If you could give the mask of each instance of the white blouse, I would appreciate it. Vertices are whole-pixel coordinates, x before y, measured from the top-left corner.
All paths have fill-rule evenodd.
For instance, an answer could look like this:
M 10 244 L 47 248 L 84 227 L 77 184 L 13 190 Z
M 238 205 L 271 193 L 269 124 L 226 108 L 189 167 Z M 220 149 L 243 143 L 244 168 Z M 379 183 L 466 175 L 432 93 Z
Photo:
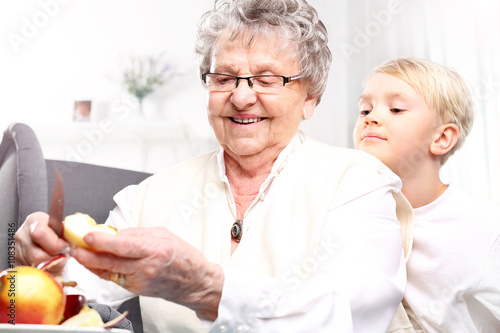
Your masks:
M 217 319 L 213 322 L 204 322 L 206 329 L 213 332 L 385 332 L 389 325 L 403 296 L 406 285 L 406 274 L 400 224 L 396 217 L 396 204 L 393 196 L 400 191 L 401 184 L 398 177 L 366 154 L 368 163 L 376 165 L 377 182 L 384 185 L 373 189 L 373 185 L 350 178 L 352 191 L 359 194 L 352 200 L 334 205 L 328 213 L 319 249 L 314 258 L 305 258 L 302 262 L 292 266 L 279 277 L 270 277 L 223 264 L 225 278 Z M 91 300 L 116 306 L 133 295 L 111 282 L 98 279 L 73 260 L 68 263 L 64 278 L 78 281 L 78 293 L 84 293 Z M 134 226 L 131 215 L 132 201 L 137 186 L 133 185 L 124 189 L 114 197 L 118 207 L 111 212 L 107 222 L 119 229 Z M 281 169 L 286 165 L 288 158 L 304 140 L 300 132 L 275 162 L 270 175 L 262 186 L 259 194 L 264 193 L 273 187 L 273 181 Z M 253 223 L 264 202 L 256 198 L 249 213 L 245 216 L 243 234 Z M 224 169 L 223 152 L 218 155 L 220 180 L 228 184 Z M 154 323 L 144 322 L 146 331 L 155 333 Z

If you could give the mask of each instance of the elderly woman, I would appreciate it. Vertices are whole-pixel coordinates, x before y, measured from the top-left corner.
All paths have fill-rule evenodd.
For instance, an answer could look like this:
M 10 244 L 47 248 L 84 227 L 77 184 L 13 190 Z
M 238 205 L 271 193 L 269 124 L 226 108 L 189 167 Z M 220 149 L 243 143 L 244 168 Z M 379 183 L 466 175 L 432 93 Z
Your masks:
M 134 294 L 141 295 L 142 318 L 147 332 L 196 332 L 211 329 L 222 332 L 385 332 L 403 296 L 406 283 L 400 226 L 396 214 L 400 180 L 377 160 L 362 152 L 331 147 L 314 141 L 298 130 L 301 120 L 311 118 L 325 88 L 331 57 L 327 44 L 327 33 L 315 10 L 304 0 L 216 0 L 214 8 L 203 16 L 200 23 L 196 51 L 200 59 L 200 74 L 208 94 L 208 118 L 221 148 L 154 175 L 136 187 L 129 187 L 115 196 L 117 207 L 106 221 L 121 230 L 117 236 L 93 233 L 84 238 L 96 251 L 72 248 L 70 255 L 101 278 L 114 281 L 123 288 L 86 277 L 73 258 L 66 266 L 67 277 L 78 280 L 80 288 L 96 292 L 96 301 L 109 303 Z M 18 233 L 18 263 L 35 264 L 62 251 L 68 245 L 47 228 L 47 215 L 34 214 Z

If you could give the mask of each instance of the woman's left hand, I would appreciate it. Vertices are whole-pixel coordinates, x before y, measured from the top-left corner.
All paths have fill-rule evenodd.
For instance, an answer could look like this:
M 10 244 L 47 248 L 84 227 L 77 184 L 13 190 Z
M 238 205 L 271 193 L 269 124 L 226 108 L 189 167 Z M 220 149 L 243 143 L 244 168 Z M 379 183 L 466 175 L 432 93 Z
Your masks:
M 124 275 L 123 287 L 132 292 L 137 294 L 162 298 L 188 307 L 197 312 L 198 316 L 203 319 L 216 320 L 224 279 L 224 274 L 221 266 L 208 261 L 201 252 L 165 228 L 128 228 L 120 231 L 118 235 L 111 235 L 95 232 L 88 234 L 84 239 L 87 244 L 92 247 L 94 251 L 81 248 L 73 248 L 69 253 L 84 266 L 102 278 L 110 280 L 118 273 Z

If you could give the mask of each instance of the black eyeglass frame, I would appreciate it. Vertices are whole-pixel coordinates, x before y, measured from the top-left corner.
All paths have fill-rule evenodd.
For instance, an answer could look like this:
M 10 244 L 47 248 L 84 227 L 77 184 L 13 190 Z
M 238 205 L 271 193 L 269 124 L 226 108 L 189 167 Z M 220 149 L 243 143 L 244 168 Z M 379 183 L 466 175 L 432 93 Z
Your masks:
M 206 76 L 209 75 L 213 75 L 226 76 L 231 77 L 236 79 L 235 88 L 235 89 L 238 87 L 240 80 L 247 80 L 247 82 L 250 88 L 254 87 L 253 86 L 253 82 L 250 80 L 254 78 L 267 77 L 281 77 L 283 80 L 283 86 L 293 81 L 301 79 L 303 77 L 300 75 L 287 76 L 277 75 L 259 75 L 243 77 L 240 77 L 228 74 L 214 73 L 208 72 L 203 74 L 202 75 L 202 80 L 206 85 Z

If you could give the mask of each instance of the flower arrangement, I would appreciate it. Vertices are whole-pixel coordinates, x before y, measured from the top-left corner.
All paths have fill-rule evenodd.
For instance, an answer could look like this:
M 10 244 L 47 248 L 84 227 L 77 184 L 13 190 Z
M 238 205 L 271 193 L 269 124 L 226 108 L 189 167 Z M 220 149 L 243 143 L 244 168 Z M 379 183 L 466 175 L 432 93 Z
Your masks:
M 143 57 L 133 56 L 128 59 L 125 70 L 122 75 L 122 81 L 128 92 L 137 98 L 139 103 L 139 109 L 142 113 L 142 102 L 145 97 L 153 92 L 167 82 L 172 73 L 172 67 L 164 61 L 162 53 L 159 57 Z

